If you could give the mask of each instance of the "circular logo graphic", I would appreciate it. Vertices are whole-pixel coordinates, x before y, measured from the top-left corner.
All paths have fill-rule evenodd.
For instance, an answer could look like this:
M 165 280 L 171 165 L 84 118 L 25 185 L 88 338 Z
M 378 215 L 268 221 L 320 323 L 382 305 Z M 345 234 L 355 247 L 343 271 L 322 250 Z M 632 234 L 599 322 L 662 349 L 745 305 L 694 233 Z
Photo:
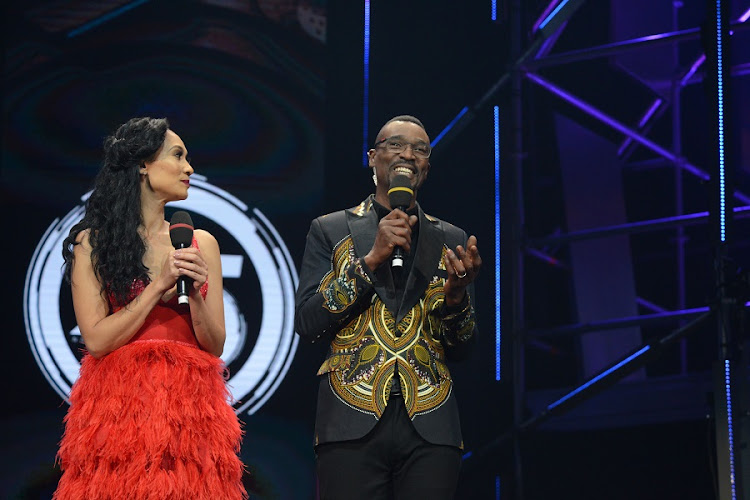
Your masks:
M 294 331 L 294 297 L 298 279 L 293 262 L 283 241 L 273 226 L 259 210 L 252 209 L 230 194 L 208 183 L 204 177 L 194 173 L 188 199 L 167 205 L 167 220 L 171 211 L 185 210 L 191 213 L 195 227 L 206 229 L 214 235 L 220 244 L 224 290 L 226 341 L 222 357 L 230 372 L 229 386 L 235 401 L 236 412 L 255 413 L 269 399 L 283 379 L 291 363 L 298 344 L 298 338 Z M 82 203 L 61 219 L 55 220 L 44 234 L 35 251 L 27 272 L 24 291 L 24 314 L 27 336 L 36 360 L 46 378 L 59 395 L 67 401 L 70 390 L 78 375 L 83 346 L 73 311 L 69 284 L 63 278 L 62 243 L 74 225 L 83 218 L 85 207 Z M 82 196 L 84 202 L 91 193 Z

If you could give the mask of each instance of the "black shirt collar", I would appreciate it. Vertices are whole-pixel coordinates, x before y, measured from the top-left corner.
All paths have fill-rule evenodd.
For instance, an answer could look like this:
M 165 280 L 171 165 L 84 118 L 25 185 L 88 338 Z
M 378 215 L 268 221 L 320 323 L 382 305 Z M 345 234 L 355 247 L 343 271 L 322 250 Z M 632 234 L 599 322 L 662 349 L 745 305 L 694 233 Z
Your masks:
M 390 213 L 392 210 L 385 207 L 373 198 L 373 207 L 378 215 L 378 219 L 381 219 Z M 415 202 L 414 206 L 406 210 L 407 215 L 414 215 L 418 216 L 418 206 Z

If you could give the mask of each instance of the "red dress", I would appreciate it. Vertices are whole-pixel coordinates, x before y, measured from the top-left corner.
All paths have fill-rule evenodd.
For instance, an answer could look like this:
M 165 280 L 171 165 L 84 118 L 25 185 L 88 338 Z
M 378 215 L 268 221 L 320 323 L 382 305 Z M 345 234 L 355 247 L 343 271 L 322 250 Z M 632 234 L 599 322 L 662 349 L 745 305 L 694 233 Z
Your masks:
M 53 498 L 58 499 L 240 499 L 248 497 L 241 481 L 244 468 L 237 455 L 242 435 L 240 423 L 229 402 L 230 396 L 225 383 L 226 369 L 221 359 L 200 349 L 193 331 L 188 306 L 179 306 L 175 297 L 169 302 L 156 304 L 141 328 L 127 344 L 99 359 L 86 354 L 82 360 L 80 374 L 71 391 L 69 409 L 65 419 L 65 431 L 58 454 L 63 474 Z M 133 286 L 132 298 L 143 292 L 144 284 L 139 282 Z M 205 300 L 208 283 L 200 290 Z

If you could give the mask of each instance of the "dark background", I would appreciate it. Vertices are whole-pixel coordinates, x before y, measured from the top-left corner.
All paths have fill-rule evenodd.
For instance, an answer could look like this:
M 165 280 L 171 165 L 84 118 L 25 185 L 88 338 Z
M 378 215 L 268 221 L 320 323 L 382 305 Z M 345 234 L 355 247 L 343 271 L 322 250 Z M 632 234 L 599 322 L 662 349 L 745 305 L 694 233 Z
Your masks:
M 76 206 L 98 169 L 103 137 L 132 115 L 166 116 L 189 149 L 196 172 L 250 206 L 259 208 L 279 231 L 297 265 L 301 260 L 307 228 L 315 216 L 357 204 L 372 191 L 371 172 L 362 165 L 364 119 L 370 145 L 382 123 L 397 113 L 419 116 L 433 139 L 465 108 L 479 102 L 511 65 L 510 2 L 497 2 L 497 21 L 490 18 L 490 1 L 372 1 L 368 109 L 363 113 L 363 2 L 338 0 L 158 1 L 31 2 L 3 7 L 2 201 L 5 215 L 5 338 L 0 375 L 4 381 L 1 429 L 0 496 L 49 499 L 56 480 L 54 458 L 66 405 L 44 379 L 24 335 L 23 287 L 32 253 L 50 223 Z M 586 178 L 588 165 L 573 165 L 561 146 L 568 144 L 591 154 L 621 145 L 621 135 L 525 80 L 522 86 L 523 227 L 521 237 L 506 232 L 518 208 L 514 202 L 511 94 L 507 85 L 491 96 L 457 132 L 435 146 L 430 177 L 418 197 L 424 209 L 477 235 L 484 264 L 477 286 L 477 309 L 481 337 L 471 359 L 453 367 L 467 453 L 456 498 L 510 498 L 519 490 L 513 468 L 521 462 L 525 498 L 715 499 L 715 457 L 711 369 L 717 357 L 715 324 L 708 324 L 627 380 L 524 436 L 518 456 L 502 437 L 512 426 L 514 364 L 524 364 L 523 417 L 529 418 L 589 377 L 583 362 L 591 357 L 575 335 L 529 337 L 524 358 L 511 356 L 512 302 L 524 301 L 523 326 L 533 332 L 586 320 L 580 307 L 585 293 L 571 265 L 574 251 L 564 243 L 540 248 L 560 266 L 524 253 L 522 298 L 510 294 L 513 256 L 532 239 L 574 230 L 572 215 L 584 205 L 562 182 L 571 171 Z M 247 433 L 242 451 L 254 498 L 316 498 L 312 436 L 317 383 L 315 375 L 325 347 L 300 344 L 290 370 L 272 398 L 255 415 L 243 416 Z M 670 100 L 670 81 L 704 49 L 699 38 L 674 44 L 537 71 L 633 128 L 655 96 Z M 714 298 L 712 227 L 706 223 L 690 226 L 682 236 L 668 230 L 631 234 L 611 248 L 627 247 L 627 269 L 637 297 L 668 310 L 705 306 Z M 706 18 L 705 1 L 657 2 L 614 0 L 586 3 L 570 21 L 552 50 L 557 53 L 655 33 L 700 26 Z M 611 193 L 601 188 L 599 205 L 606 225 L 675 215 L 674 166 L 643 147 L 631 147 L 607 164 L 621 184 Z M 710 172 L 713 157 L 707 88 L 700 79 L 705 65 L 679 95 L 681 145 L 674 144 L 674 114 L 665 106 L 642 133 L 669 150 L 680 149 L 686 160 Z M 739 190 L 750 193 L 750 95 L 746 73 L 750 51 L 747 31 L 738 31 L 732 39 L 731 65 L 737 69 L 728 94 L 730 170 Z M 499 106 L 502 222 L 501 291 L 495 288 L 495 177 L 492 106 Z M 710 209 L 711 186 L 686 174 L 681 182 L 686 214 Z M 740 270 L 750 265 L 747 218 L 733 225 L 732 256 Z M 548 2 L 522 1 L 522 43 L 527 46 L 536 36 L 530 29 Z M 502 295 L 503 379 L 495 381 L 496 292 Z M 637 329 L 643 343 L 664 336 L 679 324 L 665 323 Z M 685 238 L 686 266 L 682 285 L 674 262 L 678 236 Z M 585 292 L 609 297 L 619 285 L 602 275 L 600 287 Z M 322 16 L 326 24 L 310 28 L 300 11 Z M 606 364 L 629 353 L 615 340 Z M 733 20 L 750 7 L 745 1 L 730 2 Z M 654 312 L 634 297 L 626 297 L 638 314 Z M 592 135 L 584 140 L 561 122 L 577 124 Z M 623 220 L 606 220 L 620 209 Z

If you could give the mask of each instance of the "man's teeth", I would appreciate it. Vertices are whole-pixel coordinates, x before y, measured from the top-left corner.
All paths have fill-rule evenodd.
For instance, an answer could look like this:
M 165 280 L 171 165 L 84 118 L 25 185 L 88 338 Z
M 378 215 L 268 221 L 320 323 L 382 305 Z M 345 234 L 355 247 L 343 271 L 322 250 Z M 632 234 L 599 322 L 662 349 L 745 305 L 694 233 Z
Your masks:
M 406 167 L 397 167 L 393 170 L 397 173 L 410 175 L 412 174 L 412 170 Z

